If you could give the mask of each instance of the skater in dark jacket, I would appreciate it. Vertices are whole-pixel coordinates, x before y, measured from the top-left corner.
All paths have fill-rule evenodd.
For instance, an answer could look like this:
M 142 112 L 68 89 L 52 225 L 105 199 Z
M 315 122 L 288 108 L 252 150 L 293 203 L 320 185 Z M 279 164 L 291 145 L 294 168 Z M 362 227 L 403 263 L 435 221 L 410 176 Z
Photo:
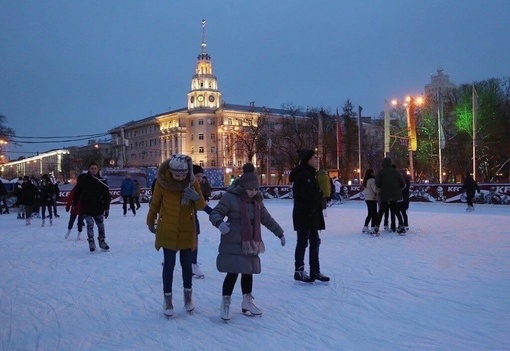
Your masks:
M 48 209 L 50 226 L 52 226 L 52 221 L 53 215 L 52 210 L 54 191 L 53 184 L 52 184 L 48 175 L 44 174 L 41 178 L 41 182 L 39 187 L 40 193 L 40 200 L 42 220 L 42 226 L 45 227 L 45 217 L 46 209 Z
M 289 180 L 292 184 L 294 202 L 293 213 L 293 226 L 297 233 L 297 242 L 295 252 L 295 270 L 294 279 L 299 281 L 308 282 L 313 282 L 314 280 L 329 281 L 329 277 L 325 276 L 320 272 L 319 255 L 319 248 L 321 241 L 319 235 L 319 230 L 325 229 L 325 223 L 321 203 L 323 195 L 315 175 L 317 159 L 314 150 L 308 149 L 302 149 L 297 151 L 301 163 L 290 172 Z M 309 246 L 309 254 L 310 276 L 305 271 L 304 257 L 307 246 Z
M 104 219 L 108 218 L 111 198 L 109 192 L 109 188 L 105 179 L 100 176 L 98 163 L 92 162 L 89 167 L 88 173 L 80 175 L 77 180 L 77 184 L 75 188 L 75 194 L 73 198 L 73 205 L 79 204 L 81 213 L 84 217 L 87 228 L 87 233 L 90 252 L 94 252 L 96 248 L 94 238 L 94 221 L 98 229 L 98 239 L 99 247 L 104 250 L 110 249 L 105 240 L 105 234 Z
M 389 208 L 391 213 L 395 214 L 398 221 L 397 233 L 401 235 L 405 235 L 405 229 L 402 217 L 398 209 L 398 202 L 402 200 L 402 191 L 405 187 L 405 182 L 402 176 L 398 170 L 392 167 L 392 163 L 390 158 L 384 158 L 382 165 L 383 169 L 378 172 L 376 176 L 376 186 L 380 189 L 379 194 L 380 205 L 381 207 L 379 214 L 384 213 L 389 206 Z M 381 220 L 381 216 L 379 215 L 375 232 L 378 233 Z
M 398 208 L 402 217 L 404 226 L 406 231 L 409 229 L 408 214 L 407 212 L 409 208 L 410 186 L 410 177 L 407 173 L 407 169 L 402 169 L 401 172 L 405 182 L 405 187 L 402 191 L 402 201 L 398 203 Z
M 23 179 L 21 196 L 25 209 L 25 213 L 26 225 L 31 225 L 31 219 L 32 215 L 33 207 L 36 203 L 36 198 L 38 191 L 37 187 L 32 183 L 28 176 L 25 176 Z
M 473 178 L 469 172 L 466 172 L 466 177 L 463 184 L 461 188 L 461 191 L 465 191 L 466 193 L 466 198 L 467 204 L 468 206 L 466 210 L 469 211 L 474 211 L 473 200 L 473 199 L 475 195 L 475 191 L 479 193 L 480 193 L 480 189 L 477 183 Z

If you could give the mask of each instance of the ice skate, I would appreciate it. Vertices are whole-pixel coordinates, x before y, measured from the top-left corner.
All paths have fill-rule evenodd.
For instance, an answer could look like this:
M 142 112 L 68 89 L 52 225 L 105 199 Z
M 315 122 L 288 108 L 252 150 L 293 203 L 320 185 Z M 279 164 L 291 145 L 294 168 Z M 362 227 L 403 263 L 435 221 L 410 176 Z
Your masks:
M 50 226 L 54 225 L 53 224 L 52 219 L 50 219 Z
M 370 231 L 368 226 L 363 226 L 362 231 L 362 233 L 371 233 L 371 231 Z
M 185 304 L 184 306 L 187 312 L 192 312 L 195 308 L 194 302 L 192 296 L 192 289 L 189 289 L 185 288 L 184 291 L 184 300 Z
M 406 231 L 404 227 L 404 226 L 399 225 L 397 229 L 397 233 L 402 236 L 405 236 Z
M 164 312 L 163 312 L 165 316 L 170 317 L 173 315 L 172 292 L 168 293 L 164 293 L 164 302 L 163 306 L 164 308 Z
M 41 226 L 44 227 L 45 225 L 45 219 L 43 219 L 42 222 Z
M 101 249 L 106 251 L 109 250 L 109 246 L 108 245 L 105 241 L 104 238 L 102 239 L 97 240 L 99 241 L 99 246 Z
M 78 232 L 77 236 L 77 240 L 81 240 L 81 232 Z
M 242 307 L 242 312 L 245 313 L 249 312 L 253 315 L 260 315 L 263 313 L 262 312 L 253 302 L 254 299 L 251 293 L 247 294 L 243 294 L 243 299 L 241 307 Z
M 96 248 L 95 242 L 93 238 L 88 238 L 89 248 L 90 252 L 94 252 Z
M 65 235 L 65 239 L 66 239 L 70 236 L 71 232 L 71 229 L 68 229 L 67 233 Z
M 317 280 L 323 282 L 329 282 L 330 280 L 331 279 L 327 276 L 326 276 L 319 272 L 315 273 L 311 273 L 310 276 L 312 279 Z
M 297 281 L 301 281 L 303 282 L 310 283 L 314 282 L 314 279 L 310 277 L 306 271 L 304 271 L 304 267 L 300 267 L 300 269 L 296 270 L 294 275 L 294 279 Z
M 201 271 L 199 266 L 198 263 L 194 263 L 193 265 L 192 263 L 192 272 L 194 276 L 198 279 L 203 279 L 204 277 L 204 275 L 202 271 Z
M 230 311 L 231 296 L 224 296 L 222 297 L 221 312 L 221 318 L 225 321 L 231 320 Z

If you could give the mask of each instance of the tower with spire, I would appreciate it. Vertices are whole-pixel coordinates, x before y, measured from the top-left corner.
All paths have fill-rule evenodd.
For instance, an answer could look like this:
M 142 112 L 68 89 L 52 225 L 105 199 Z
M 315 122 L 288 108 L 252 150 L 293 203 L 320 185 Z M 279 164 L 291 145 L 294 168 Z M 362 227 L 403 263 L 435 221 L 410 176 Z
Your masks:
M 195 72 L 192 78 L 191 85 L 191 89 L 187 95 L 188 101 L 188 109 L 190 113 L 206 109 L 215 110 L 221 106 L 221 100 L 222 96 L 218 88 L 217 78 L 213 73 L 211 57 L 207 52 L 206 35 L 205 29 L 206 25 L 206 20 L 202 19 L 202 36 L 201 51 L 198 56 Z

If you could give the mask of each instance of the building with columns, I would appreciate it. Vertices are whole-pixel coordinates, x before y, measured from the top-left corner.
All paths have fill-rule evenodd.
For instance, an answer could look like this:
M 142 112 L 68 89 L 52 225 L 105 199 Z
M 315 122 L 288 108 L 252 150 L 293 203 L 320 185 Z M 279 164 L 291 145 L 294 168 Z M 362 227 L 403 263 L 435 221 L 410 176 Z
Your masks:
M 270 115 L 274 117 L 286 115 L 284 110 L 261 107 L 257 107 L 253 101 L 250 105 L 227 104 L 223 102 L 217 79 L 213 72 L 211 56 L 207 52 L 205 29 L 206 20 L 202 20 L 202 48 L 198 55 L 195 71 L 191 78 L 191 88 L 187 95 L 187 107 L 162 113 L 118 126 L 108 131 L 112 138 L 113 154 L 117 167 L 138 167 L 157 166 L 172 155 L 182 153 L 191 156 L 194 163 L 206 168 L 222 168 L 235 174 L 251 158 L 252 163 L 257 164 L 257 153 L 249 156 L 239 139 L 243 133 L 248 133 L 257 127 L 260 117 Z

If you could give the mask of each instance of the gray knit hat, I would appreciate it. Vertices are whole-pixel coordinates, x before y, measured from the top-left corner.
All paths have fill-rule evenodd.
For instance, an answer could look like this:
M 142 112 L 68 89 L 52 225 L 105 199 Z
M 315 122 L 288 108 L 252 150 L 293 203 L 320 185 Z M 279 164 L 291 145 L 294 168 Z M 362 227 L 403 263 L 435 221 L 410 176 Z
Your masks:
M 238 184 L 244 189 L 259 189 L 260 186 L 257 175 L 254 173 L 255 169 L 254 165 L 251 163 L 246 163 L 243 167 L 243 172 L 244 172 L 238 180 Z
M 174 154 L 170 159 L 168 163 L 169 167 L 169 171 L 176 174 L 188 174 L 188 172 L 191 176 L 193 173 L 193 168 L 192 161 L 191 157 L 188 156 L 183 154 Z

